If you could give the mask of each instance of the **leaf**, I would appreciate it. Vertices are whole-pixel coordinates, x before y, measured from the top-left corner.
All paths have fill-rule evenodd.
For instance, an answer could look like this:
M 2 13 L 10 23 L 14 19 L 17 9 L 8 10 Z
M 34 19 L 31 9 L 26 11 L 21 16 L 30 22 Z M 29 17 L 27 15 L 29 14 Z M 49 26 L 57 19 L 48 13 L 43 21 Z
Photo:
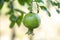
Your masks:
M 29 6 L 31 4 L 32 0 L 25 0 L 25 1 Z
M 13 28 L 15 24 L 17 18 L 15 17 L 17 16 L 11 15 L 9 19 L 10 19 L 11 22 L 10 27 L 11 28 Z
M 4 0 L 5 2 L 9 2 L 9 0 Z
M 9 21 L 16 22 L 17 18 L 15 15 L 11 15 L 9 19 L 11 20 Z
M 19 17 L 18 15 L 18 20 L 17 18 L 16 22 L 19 27 L 21 23 L 23 18 L 23 14 L 22 13 Z
M 57 6 L 58 4 L 56 2 L 50 1 L 52 5 Z
M 52 5 L 57 6 L 58 6 L 59 9 L 60 7 L 60 3 L 58 2 L 56 2 L 50 1 Z
M 11 22 L 10 27 L 11 28 L 13 28 L 15 24 L 15 22 Z
M 47 9 L 48 16 L 51 17 L 51 15 L 49 11 Z
M 25 4 L 25 0 L 18 0 L 18 1 L 20 5 L 24 5 Z
M 14 14 L 13 10 L 10 10 L 10 11 L 5 14 L 7 15 L 13 15 Z
M 59 14 L 60 12 L 60 11 L 58 9 L 56 10 Z
M 16 11 L 21 13 L 20 17 L 19 15 L 16 21 L 16 22 L 19 27 L 23 18 L 23 14 L 26 12 L 22 12 L 24 11 L 17 9 L 13 9 Z
M 40 2 L 45 3 L 41 0 L 35 0 L 35 2 Z
M 40 6 L 41 9 L 46 11 L 47 12 L 49 17 L 52 15 L 50 13 L 45 6 Z
M 2 9 L 4 2 L 4 0 L 0 0 L 0 9 Z
M 12 11 L 13 9 L 13 3 L 11 1 L 8 5 L 8 9 L 9 7 Z
M 14 13 L 14 9 L 12 1 L 10 3 L 9 1 L 8 8 L 11 10 L 5 14 L 13 15 Z
M 60 8 L 60 3 L 58 3 L 58 8 Z
M 44 6 L 40 6 L 41 9 L 46 10 L 48 9 Z

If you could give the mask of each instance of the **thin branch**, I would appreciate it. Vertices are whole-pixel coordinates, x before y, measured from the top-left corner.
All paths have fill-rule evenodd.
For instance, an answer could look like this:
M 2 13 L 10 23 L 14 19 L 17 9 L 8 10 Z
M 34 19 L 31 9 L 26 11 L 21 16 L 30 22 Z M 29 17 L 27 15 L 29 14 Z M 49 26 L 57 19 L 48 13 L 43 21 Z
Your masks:
M 14 40 L 15 36 L 15 28 L 13 28 L 12 39 L 13 40 Z
M 37 2 L 36 1 L 37 9 L 37 13 L 39 13 L 39 6 Z
M 29 35 L 29 40 L 33 40 L 33 33 L 32 33 L 30 34 Z

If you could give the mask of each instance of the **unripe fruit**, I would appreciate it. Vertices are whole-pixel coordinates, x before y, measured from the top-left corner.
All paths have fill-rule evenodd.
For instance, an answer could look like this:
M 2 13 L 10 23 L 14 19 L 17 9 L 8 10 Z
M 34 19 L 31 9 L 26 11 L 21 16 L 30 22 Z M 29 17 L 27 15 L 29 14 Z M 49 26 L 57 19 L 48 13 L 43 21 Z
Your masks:
M 37 28 L 39 25 L 41 20 L 40 19 L 38 15 L 39 14 L 33 13 L 29 13 L 25 15 L 23 21 L 23 23 L 25 26 L 26 27 L 30 30 L 31 28 L 31 30 Z

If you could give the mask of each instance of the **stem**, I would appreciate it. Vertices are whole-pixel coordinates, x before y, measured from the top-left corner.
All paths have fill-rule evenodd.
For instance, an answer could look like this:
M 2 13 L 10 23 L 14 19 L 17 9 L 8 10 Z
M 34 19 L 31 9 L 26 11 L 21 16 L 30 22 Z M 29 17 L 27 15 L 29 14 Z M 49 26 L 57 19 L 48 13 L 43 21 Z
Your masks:
M 30 13 L 32 13 L 33 9 L 32 8 L 33 4 L 33 0 L 31 0 L 30 7 L 29 5 L 30 9 Z
M 13 11 L 13 14 L 11 15 L 14 15 L 14 3 L 13 5 L 14 1 L 15 0 L 11 0 L 10 2 L 11 8 L 9 9 Z M 15 26 L 12 31 L 13 31 L 12 36 L 12 40 L 14 40 L 15 36 Z
M 37 9 L 37 13 L 39 13 L 39 6 L 37 2 L 36 1 Z
M 28 30 L 27 35 L 28 33 L 29 40 L 33 40 L 33 34 L 34 36 L 33 29 L 29 29 L 31 30 Z
M 10 0 L 10 1 L 8 6 L 13 13 L 11 14 L 14 15 L 14 3 L 13 5 L 14 1 L 15 0 Z
M 29 40 L 33 40 L 33 34 L 30 34 L 29 36 Z
M 13 28 L 12 39 L 13 40 L 14 40 L 15 36 L 15 28 Z

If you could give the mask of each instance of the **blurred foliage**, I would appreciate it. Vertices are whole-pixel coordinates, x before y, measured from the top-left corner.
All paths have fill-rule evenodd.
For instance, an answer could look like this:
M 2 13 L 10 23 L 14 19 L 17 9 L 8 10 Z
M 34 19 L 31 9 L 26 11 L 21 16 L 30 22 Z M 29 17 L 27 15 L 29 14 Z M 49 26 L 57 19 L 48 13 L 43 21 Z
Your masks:
M 16 22 L 19 27 L 22 21 L 23 17 L 23 16 L 25 12 L 21 11 L 22 10 L 14 9 L 22 14 L 20 16 L 19 15 L 16 21 Z
M 10 27 L 11 28 L 13 28 L 15 24 L 15 22 L 11 22 Z
M 25 0 L 18 0 L 19 4 L 24 5 L 25 4 Z
M 25 12 L 19 9 L 14 8 L 14 4 L 13 3 L 15 0 L 10 1 L 12 0 L 0 0 L 0 10 L 1 10 L 4 4 L 4 2 L 8 2 L 8 8 L 11 10 L 9 11 L 5 14 L 10 15 L 10 18 L 9 18 L 11 22 L 10 27 L 11 28 L 13 28 L 15 24 L 16 23 L 19 27 L 21 23 L 24 15 L 25 13 Z M 20 5 L 24 6 L 26 3 L 29 7 L 28 6 L 28 10 L 32 11 L 32 2 L 41 3 L 41 2 L 45 5 L 43 1 L 44 0 L 33 0 L 35 1 L 31 0 L 17 0 Z M 56 6 L 59 8 L 55 10 L 59 13 L 60 13 L 60 9 L 59 11 L 60 6 L 60 2 L 55 2 L 51 0 L 50 1 L 51 5 Z M 47 12 L 49 17 L 51 16 L 50 12 L 48 11 L 47 7 L 43 6 L 39 6 L 41 9 L 46 11 Z M 14 14 L 15 11 L 20 13 L 22 15 L 17 16 L 19 17 L 15 16 L 15 12 Z M 38 10 L 39 10 L 39 9 L 38 8 Z
M 56 12 L 60 13 L 60 9 L 59 11 L 60 6 L 60 2 L 55 2 L 51 0 L 50 1 L 53 6 L 57 6 L 59 8 L 55 10 L 58 11 Z
M 56 2 L 50 1 L 52 5 L 57 6 L 59 4 Z
M 5 0 L 3 1 L 8 2 L 10 0 Z
M 11 28 L 13 28 L 17 19 L 15 15 L 11 15 L 10 18 L 9 18 L 11 22 L 10 27 Z
M 41 0 L 36 0 L 34 1 L 39 3 L 41 3 L 39 2 L 45 3 Z
M 0 0 L 0 8 L 1 10 L 4 4 L 4 0 Z
M 41 9 L 46 11 L 48 14 L 48 16 L 51 16 L 50 12 L 48 10 L 45 6 L 40 6 Z
M 60 13 L 60 10 L 57 9 L 56 11 L 59 13 Z
M 58 8 L 60 8 L 60 3 L 58 1 Z

